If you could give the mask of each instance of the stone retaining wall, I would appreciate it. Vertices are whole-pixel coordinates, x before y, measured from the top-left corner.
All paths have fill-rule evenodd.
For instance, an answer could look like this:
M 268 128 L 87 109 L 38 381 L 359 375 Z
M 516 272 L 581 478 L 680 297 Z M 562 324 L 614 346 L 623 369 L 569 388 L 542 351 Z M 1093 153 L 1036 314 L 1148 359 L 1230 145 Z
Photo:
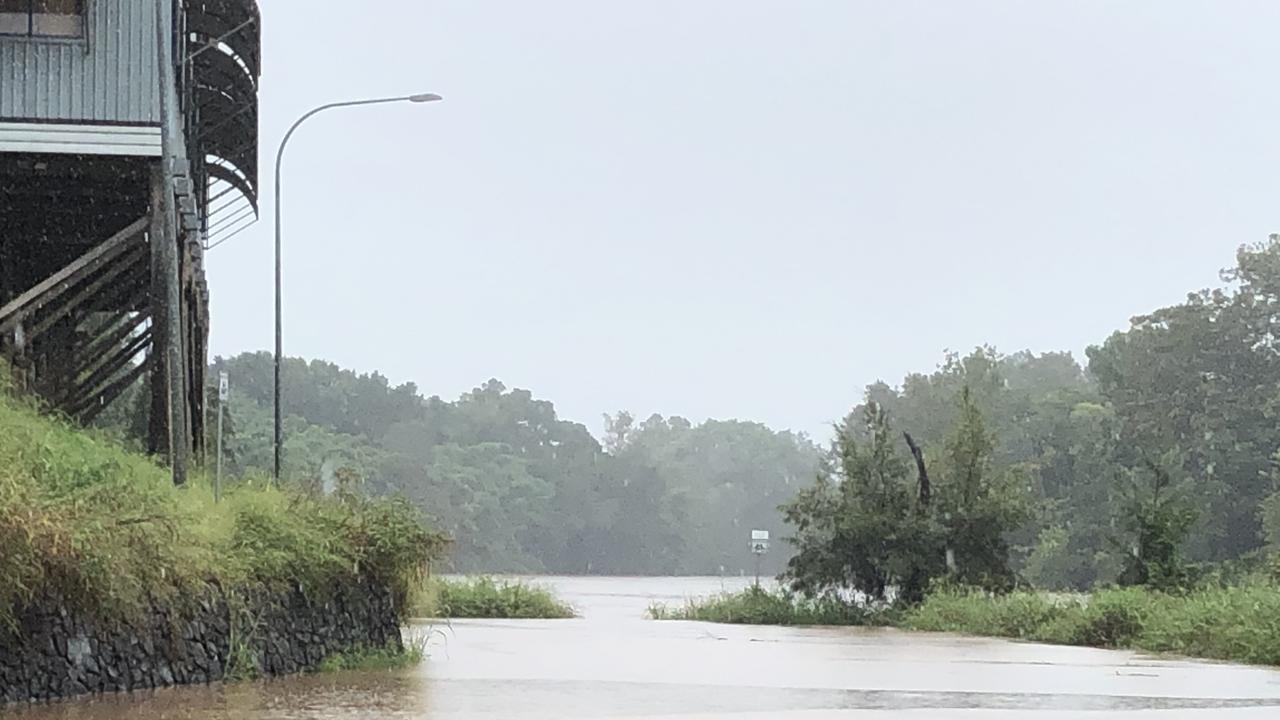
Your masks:
M 337 591 L 324 602 L 313 601 L 297 591 L 278 597 L 252 598 L 229 604 L 222 595 L 212 595 L 179 613 L 155 604 L 143 623 L 93 623 L 70 612 L 56 598 L 36 605 L 20 615 L 16 633 L 0 627 L 0 703 L 55 699 L 83 694 L 126 691 L 223 680 L 232 665 L 232 654 L 261 676 L 277 676 L 314 669 L 323 659 L 335 653 L 401 644 L 400 630 L 390 591 L 368 582 Z M 233 654 L 233 641 L 241 650 Z

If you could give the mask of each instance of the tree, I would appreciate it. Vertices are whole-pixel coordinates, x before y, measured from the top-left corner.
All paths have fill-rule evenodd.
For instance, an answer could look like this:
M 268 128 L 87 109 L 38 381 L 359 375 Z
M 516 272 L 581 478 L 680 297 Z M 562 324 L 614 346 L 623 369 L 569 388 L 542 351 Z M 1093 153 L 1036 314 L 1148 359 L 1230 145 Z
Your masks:
M 682 574 L 715 574 L 748 569 L 754 563 L 748 547 L 749 532 L 754 529 L 765 529 L 781 535 L 782 517 L 777 507 L 791 498 L 803 481 L 814 476 L 819 464 L 819 451 L 804 435 L 774 430 L 755 422 L 710 420 L 695 426 L 684 418 L 655 415 L 646 419 L 630 437 L 625 449 L 611 457 L 654 468 L 669 494 L 681 503 L 685 524 L 679 529 L 686 552 L 675 570 Z M 777 546 L 764 558 L 763 571 L 780 572 L 788 553 L 785 542 Z
M 1187 505 L 1184 486 L 1179 487 L 1173 482 L 1169 468 L 1181 465 L 1168 453 L 1160 462 L 1147 460 L 1142 471 L 1130 473 L 1127 483 L 1122 487 L 1118 523 L 1125 534 L 1124 538 L 1129 544 L 1124 570 L 1119 580 L 1121 585 L 1143 585 L 1162 590 L 1178 589 L 1185 586 L 1188 573 L 1182 558 L 1181 547 L 1195 521 L 1195 514 Z
M 1278 554 L 1280 559 L 1280 490 L 1277 490 L 1265 499 L 1259 511 L 1263 534 L 1267 549 Z M 1272 459 L 1275 464 L 1280 465 L 1280 452 Z
M 634 424 L 634 418 L 629 412 L 622 410 L 614 415 L 604 414 L 605 428 L 604 447 L 610 453 L 615 455 L 625 450 L 636 431 Z
M 1036 584 L 1057 588 L 1086 588 L 1098 579 L 1095 567 L 1109 567 L 1111 559 L 1105 539 L 1110 520 L 1106 497 L 1112 471 L 1111 448 L 1112 420 L 1093 380 L 1069 353 L 1016 353 L 1006 356 L 984 345 L 965 355 L 949 352 L 935 372 L 909 374 L 897 388 L 881 381 L 867 386 L 864 402 L 880 404 L 920 447 L 944 448 L 960 419 L 957 398 L 966 386 L 993 439 L 989 455 L 989 472 L 1002 479 L 1011 473 L 1020 476 L 1031 520 L 1004 538 L 1011 551 L 1011 569 L 1034 575 Z M 1051 551 L 1086 558 L 1079 563 L 1045 561 Z M 941 456 L 934 458 L 939 482 L 945 474 Z M 1066 534 L 1066 545 L 1059 542 L 1061 534 L 1045 533 L 1054 527 Z M 1033 554 L 1037 557 L 1034 570 L 1028 565 Z
M 544 570 L 543 562 L 529 552 L 527 537 L 546 514 L 554 490 L 549 483 L 533 475 L 527 463 L 507 446 L 499 443 L 484 443 L 465 447 L 454 444 L 439 445 L 410 456 L 398 454 L 389 457 L 383 471 L 393 484 L 391 489 L 425 510 L 428 517 L 451 537 L 454 545 L 449 560 L 452 568 L 461 571 L 519 572 Z
M 795 590 L 810 595 L 852 591 L 871 600 L 884 601 L 909 578 L 913 596 L 920 565 L 929 565 L 929 556 L 941 567 L 941 551 L 926 528 L 928 512 L 917 512 L 918 497 L 912 482 L 909 463 L 894 448 L 894 436 L 885 412 L 875 402 L 865 405 L 859 426 L 852 416 L 836 427 L 836 439 L 816 482 L 782 507 L 785 519 L 796 528 L 792 542 L 796 549 L 784 576 Z
M 1110 406 L 1090 401 L 1075 402 L 1073 397 L 1061 404 L 1041 405 L 1040 417 L 1049 418 L 1048 429 L 1038 431 L 1049 443 L 1037 461 L 1041 502 L 1035 506 L 1034 534 L 1022 572 L 1024 578 L 1036 587 L 1051 589 L 1087 589 L 1100 582 L 1111 582 L 1118 576 L 1123 554 L 1109 541 L 1113 534 L 1114 513 L 1112 508 L 1115 480 L 1125 472 L 1113 459 L 1117 420 Z
M 937 509 L 952 579 L 961 584 L 995 590 L 1012 589 L 1016 579 L 1010 560 L 1010 550 L 1007 536 L 1030 519 L 1026 500 L 1025 473 L 1016 467 L 999 473 L 992 466 L 991 457 L 995 448 L 995 440 L 988 432 L 970 391 L 966 385 L 958 396 L 956 425 L 946 444 L 943 480 L 940 484 Z
M 1192 480 L 1189 490 L 1195 505 L 1202 509 L 1186 550 L 1191 560 L 1220 561 L 1239 557 L 1260 547 L 1262 536 L 1258 508 L 1271 489 L 1270 458 L 1280 445 L 1280 426 L 1275 421 L 1280 400 L 1280 244 L 1274 236 L 1266 243 L 1239 249 L 1236 267 L 1223 273 L 1224 280 L 1236 286 L 1190 294 L 1185 302 L 1134 318 L 1128 331 L 1113 334 L 1103 345 L 1089 349 L 1090 368 L 1121 423 L 1116 460 L 1128 468 L 1144 465 L 1143 457 L 1178 457 L 1179 467 L 1168 469 Z

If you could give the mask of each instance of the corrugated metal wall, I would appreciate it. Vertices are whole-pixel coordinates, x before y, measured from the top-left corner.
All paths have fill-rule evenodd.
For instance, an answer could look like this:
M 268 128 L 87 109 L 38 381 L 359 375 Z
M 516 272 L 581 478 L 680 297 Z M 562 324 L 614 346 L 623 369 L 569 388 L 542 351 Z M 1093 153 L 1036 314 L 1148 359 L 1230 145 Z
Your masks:
M 132 123 L 159 123 L 159 111 L 155 16 L 156 0 L 87 0 L 86 42 L 0 37 L 0 120 L 45 120 Z

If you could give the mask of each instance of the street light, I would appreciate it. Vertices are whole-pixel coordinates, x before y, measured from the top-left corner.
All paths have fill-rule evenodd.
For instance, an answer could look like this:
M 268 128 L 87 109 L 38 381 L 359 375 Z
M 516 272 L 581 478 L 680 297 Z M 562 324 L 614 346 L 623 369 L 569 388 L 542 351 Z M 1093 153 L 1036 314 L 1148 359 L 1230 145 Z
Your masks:
M 440 95 L 432 93 L 421 93 L 405 96 L 328 103 L 315 108 L 301 116 L 287 131 L 279 146 L 275 167 L 275 343 L 274 366 L 274 467 L 273 476 L 277 484 L 280 479 L 283 437 L 281 399 L 282 325 L 282 309 L 281 196 L 282 179 L 281 170 L 284 152 L 289 140 L 301 124 L 311 117 L 321 112 L 336 108 L 394 103 L 398 102 L 423 103 L 439 101 L 443 99 Z

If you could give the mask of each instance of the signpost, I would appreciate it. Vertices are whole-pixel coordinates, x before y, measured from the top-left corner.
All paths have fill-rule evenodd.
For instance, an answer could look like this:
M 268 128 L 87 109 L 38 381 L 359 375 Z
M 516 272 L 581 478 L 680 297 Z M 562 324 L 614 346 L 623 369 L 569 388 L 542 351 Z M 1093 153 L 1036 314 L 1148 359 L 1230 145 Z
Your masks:
M 215 503 L 220 502 L 221 496 L 222 462 L 223 456 L 223 419 L 225 412 L 225 405 L 229 397 L 229 378 L 227 372 L 221 370 L 219 374 L 218 395 L 218 409 L 217 430 L 216 467 L 214 489 Z
M 752 530 L 750 546 L 752 552 L 755 557 L 755 587 L 759 589 L 759 579 L 762 556 L 767 553 L 769 546 L 769 532 L 766 530 Z

